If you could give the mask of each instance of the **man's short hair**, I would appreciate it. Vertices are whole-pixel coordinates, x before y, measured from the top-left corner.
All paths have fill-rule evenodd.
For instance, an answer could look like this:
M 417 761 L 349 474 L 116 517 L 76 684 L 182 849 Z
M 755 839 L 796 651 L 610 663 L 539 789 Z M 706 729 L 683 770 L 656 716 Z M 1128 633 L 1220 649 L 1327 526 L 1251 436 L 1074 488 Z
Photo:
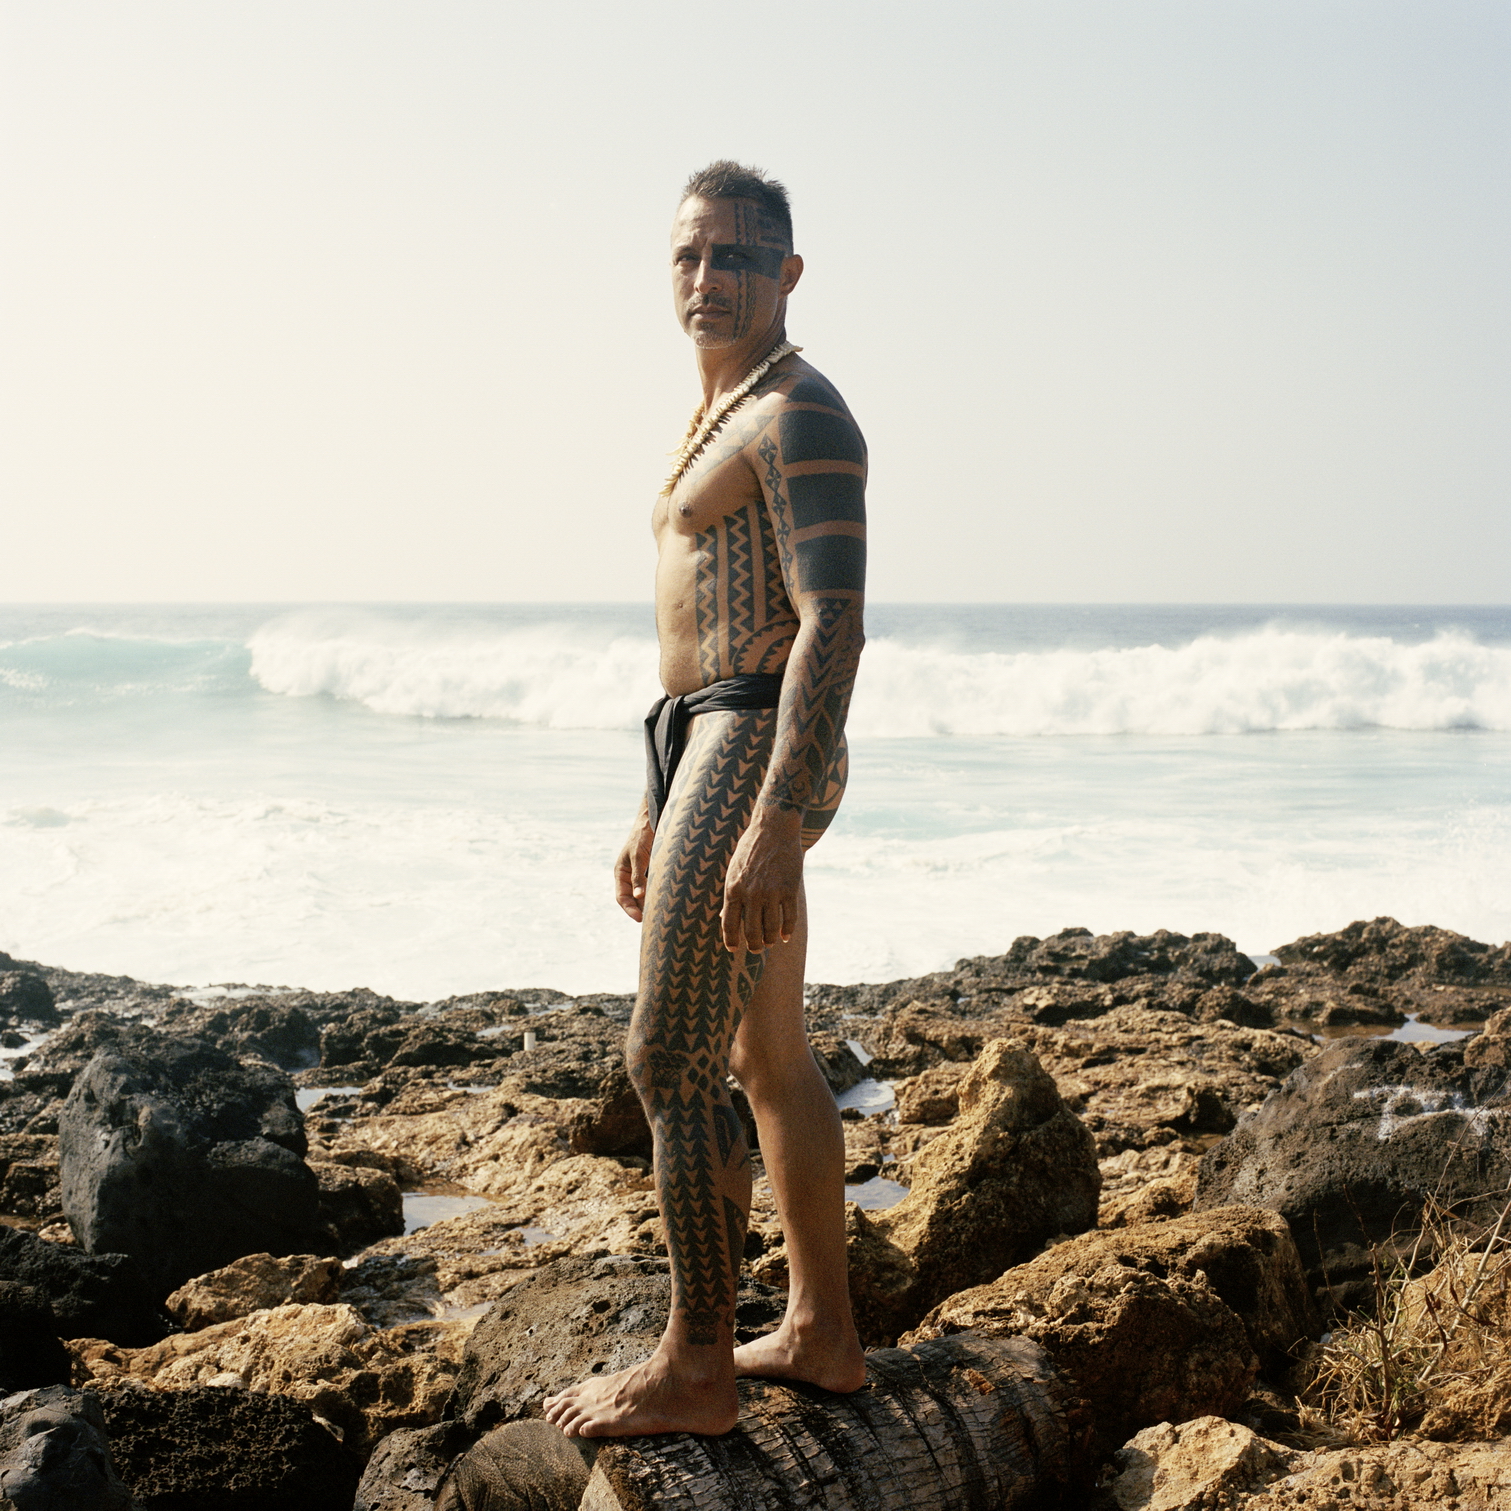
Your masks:
M 790 251 L 793 244 L 792 222 L 788 192 L 784 185 L 761 169 L 743 165 L 732 160 L 716 160 L 690 176 L 684 188 L 680 203 L 694 196 L 710 200 L 744 199 L 756 202 L 783 238 L 786 249 Z

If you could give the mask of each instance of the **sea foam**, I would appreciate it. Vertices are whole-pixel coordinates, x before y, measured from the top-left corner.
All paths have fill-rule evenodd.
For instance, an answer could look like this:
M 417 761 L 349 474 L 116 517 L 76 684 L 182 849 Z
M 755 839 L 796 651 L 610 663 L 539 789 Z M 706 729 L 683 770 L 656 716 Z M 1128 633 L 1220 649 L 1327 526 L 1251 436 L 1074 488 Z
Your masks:
M 1011 652 L 958 650 L 877 637 L 867 645 L 850 718 L 851 733 L 863 737 L 1110 735 L 1120 734 L 1197 735 L 1378 727 L 1404 730 L 1511 729 L 1511 647 L 1483 645 L 1456 631 L 1414 645 L 1384 637 L 1272 627 L 1241 634 L 1200 636 L 1183 645 Z M 497 718 L 554 729 L 633 729 L 657 692 L 655 643 L 645 636 L 618 635 L 606 641 L 569 625 L 450 634 L 377 620 L 332 626 L 293 617 L 265 626 L 250 639 L 252 676 L 269 692 L 350 700 L 386 714 Z

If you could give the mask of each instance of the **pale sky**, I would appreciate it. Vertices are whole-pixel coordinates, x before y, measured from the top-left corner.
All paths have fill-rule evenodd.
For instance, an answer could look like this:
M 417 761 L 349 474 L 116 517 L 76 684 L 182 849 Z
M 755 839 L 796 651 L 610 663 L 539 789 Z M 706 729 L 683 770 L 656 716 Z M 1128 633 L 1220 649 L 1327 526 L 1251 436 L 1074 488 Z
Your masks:
M 3 0 L 0 38 L 1 600 L 634 600 L 649 597 L 649 505 L 697 395 L 691 351 L 671 316 L 665 234 L 687 172 L 720 155 L 758 163 L 788 182 L 807 273 L 790 306 L 789 333 L 846 394 L 871 445 L 872 595 L 883 600 L 1511 602 L 1508 321 L 1511 4 L 1452 0 L 823 1 L 765 7 L 446 0 Z

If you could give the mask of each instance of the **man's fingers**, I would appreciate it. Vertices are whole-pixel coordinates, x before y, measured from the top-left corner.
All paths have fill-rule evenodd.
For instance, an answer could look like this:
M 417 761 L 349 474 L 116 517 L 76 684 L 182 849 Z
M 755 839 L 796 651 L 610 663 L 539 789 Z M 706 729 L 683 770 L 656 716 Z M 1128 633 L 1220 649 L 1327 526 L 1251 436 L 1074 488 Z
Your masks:
M 782 930 L 782 903 L 780 898 L 773 898 L 764 905 L 761 915 L 762 941 L 760 947 L 763 951 L 780 942 Z
M 741 948 L 743 929 L 743 908 L 737 894 L 727 890 L 721 913 L 721 934 L 724 947 L 732 952 Z

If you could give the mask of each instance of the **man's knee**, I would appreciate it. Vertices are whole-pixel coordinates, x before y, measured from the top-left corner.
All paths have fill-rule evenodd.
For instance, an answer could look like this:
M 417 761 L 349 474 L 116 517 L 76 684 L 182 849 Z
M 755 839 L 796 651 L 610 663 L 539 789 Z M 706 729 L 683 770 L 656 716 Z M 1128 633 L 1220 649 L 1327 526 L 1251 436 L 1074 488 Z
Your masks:
M 730 1070 L 753 1101 L 780 1096 L 785 1091 L 816 1078 L 822 1081 L 823 1077 L 805 1039 L 797 1044 L 773 1044 L 760 1040 L 750 1043 L 737 1041 L 731 1056 Z
M 685 1096 L 690 1092 L 714 1093 L 722 1083 L 724 1070 L 706 1050 L 694 1051 L 673 1049 L 659 1043 L 648 1043 L 631 1050 L 626 1060 L 630 1081 L 648 1112 L 671 1096 Z

